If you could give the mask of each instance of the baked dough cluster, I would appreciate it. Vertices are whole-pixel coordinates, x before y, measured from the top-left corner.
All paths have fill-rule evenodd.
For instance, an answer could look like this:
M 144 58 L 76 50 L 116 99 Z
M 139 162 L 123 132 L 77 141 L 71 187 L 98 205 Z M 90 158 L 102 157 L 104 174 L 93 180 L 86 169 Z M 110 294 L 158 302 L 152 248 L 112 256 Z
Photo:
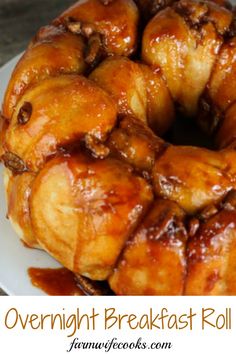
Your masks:
M 8 202 L 8 215 L 18 234 L 29 246 L 42 248 L 85 281 L 106 281 L 116 295 L 236 295 L 236 30 L 234 10 L 226 1 L 170 0 L 80 0 L 48 25 L 39 30 L 15 68 L 8 86 L 2 107 L 0 156 L 5 165 L 5 184 Z M 216 150 L 190 146 L 177 146 L 163 140 L 174 121 L 184 118 L 195 121 L 205 132 L 214 137 Z

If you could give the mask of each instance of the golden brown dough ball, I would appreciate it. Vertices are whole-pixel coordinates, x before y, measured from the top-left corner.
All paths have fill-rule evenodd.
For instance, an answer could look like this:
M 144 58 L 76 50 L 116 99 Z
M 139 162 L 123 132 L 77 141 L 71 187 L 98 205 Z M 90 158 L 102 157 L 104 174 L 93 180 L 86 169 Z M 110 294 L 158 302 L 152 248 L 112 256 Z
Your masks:
M 130 235 L 140 221 L 152 201 L 152 190 L 145 180 L 132 174 L 132 169 L 127 165 L 115 159 L 97 160 L 88 158 L 78 153 L 71 156 L 62 156 L 54 159 L 46 165 L 36 178 L 34 182 L 30 199 L 30 207 L 33 230 L 40 245 L 65 266 L 74 272 L 96 280 L 104 280 L 110 275 L 118 257 Z

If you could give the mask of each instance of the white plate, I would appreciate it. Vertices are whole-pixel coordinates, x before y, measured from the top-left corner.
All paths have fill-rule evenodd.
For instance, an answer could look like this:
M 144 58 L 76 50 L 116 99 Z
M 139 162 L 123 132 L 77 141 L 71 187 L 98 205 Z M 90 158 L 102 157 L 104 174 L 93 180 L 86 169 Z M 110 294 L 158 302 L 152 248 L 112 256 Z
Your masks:
M 54 268 L 60 266 L 56 261 L 43 251 L 37 250 L 32 250 L 25 247 L 23 245 L 14 231 L 10 223 L 6 218 L 6 208 L 5 193 L 3 187 L 3 169 L 0 165 L 0 287 L 4 289 L 9 295 L 46 295 L 39 289 L 38 289 L 31 284 L 27 271 L 29 267 Z M 0 102 L 2 102 L 4 93 L 10 77 L 11 73 L 20 57 L 20 55 L 10 61 L 0 69 Z

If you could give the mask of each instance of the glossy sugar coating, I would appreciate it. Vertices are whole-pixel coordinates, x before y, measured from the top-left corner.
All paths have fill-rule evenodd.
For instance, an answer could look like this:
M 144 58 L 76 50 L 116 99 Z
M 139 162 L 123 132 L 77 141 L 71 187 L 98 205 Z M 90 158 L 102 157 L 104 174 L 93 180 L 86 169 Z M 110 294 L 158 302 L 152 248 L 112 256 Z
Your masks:
M 29 246 L 42 248 L 77 275 L 98 281 L 107 281 L 116 295 L 236 295 L 236 256 L 235 251 L 236 223 L 236 157 L 235 146 L 236 130 L 235 79 L 236 37 L 234 11 L 228 1 L 168 0 L 159 1 L 139 0 L 80 0 L 52 22 L 39 30 L 14 70 L 5 95 L 0 122 L 0 155 L 5 165 L 5 185 L 8 202 L 8 215 L 17 233 Z M 214 136 L 218 150 L 214 151 L 192 146 L 173 146 L 162 138 L 177 118 L 181 119 L 180 113 L 190 119 L 195 119 L 204 131 Z

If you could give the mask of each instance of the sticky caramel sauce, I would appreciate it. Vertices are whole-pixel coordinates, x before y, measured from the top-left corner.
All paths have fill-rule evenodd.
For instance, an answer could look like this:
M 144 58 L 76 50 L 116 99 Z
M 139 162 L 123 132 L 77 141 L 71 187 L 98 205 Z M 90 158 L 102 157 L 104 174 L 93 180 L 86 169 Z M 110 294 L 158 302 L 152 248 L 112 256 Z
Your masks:
M 54 296 L 83 296 L 85 295 L 82 290 L 78 287 L 73 273 L 65 268 L 54 269 L 46 268 L 29 268 L 28 273 L 32 283 L 35 287 L 39 288 L 49 295 Z

